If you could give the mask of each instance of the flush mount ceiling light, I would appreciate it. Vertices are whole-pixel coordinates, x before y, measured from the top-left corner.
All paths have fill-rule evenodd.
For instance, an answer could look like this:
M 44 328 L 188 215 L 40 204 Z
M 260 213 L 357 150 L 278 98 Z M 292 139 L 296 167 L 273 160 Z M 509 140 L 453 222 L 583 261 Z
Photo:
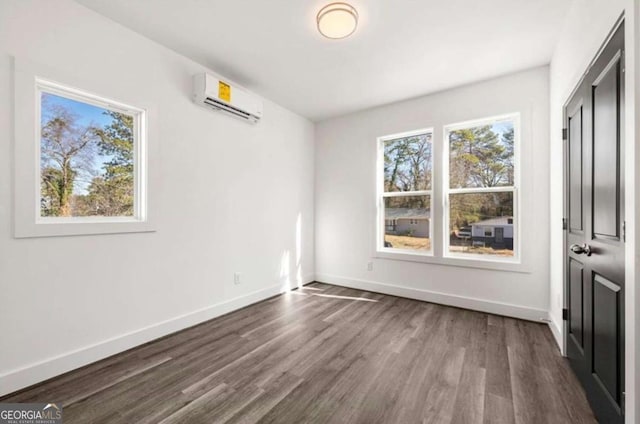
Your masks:
M 355 8 L 346 3 L 338 2 L 329 4 L 321 9 L 318 13 L 317 18 L 317 24 L 319 32 L 325 37 L 333 39 L 339 39 L 347 37 L 353 33 L 356 29 L 358 21 L 358 14 Z

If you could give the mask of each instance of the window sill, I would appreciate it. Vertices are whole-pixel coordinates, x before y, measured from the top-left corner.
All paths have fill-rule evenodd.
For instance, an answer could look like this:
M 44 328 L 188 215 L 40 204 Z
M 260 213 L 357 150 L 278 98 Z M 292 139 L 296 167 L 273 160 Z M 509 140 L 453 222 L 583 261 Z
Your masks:
M 426 254 L 402 252 L 396 252 L 389 250 L 379 250 L 374 252 L 373 258 L 403 261 L 449 266 L 491 270 L 498 271 L 524 273 L 531 273 L 530 269 L 522 263 L 521 259 L 505 259 L 501 260 L 480 258 L 475 258 L 455 256 L 448 256 L 442 257 L 434 256 L 432 253 Z
M 16 223 L 14 234 L 15 238 L 27 238 L 50 237 L 93 235 L 153 232 L 156 230 L 149 221 L 142 221 L 131 218 L 104 219 L 74 219 L 67 222 L 63 222 L 59 219 L 52 219 L 40 220 L 36 223 Z

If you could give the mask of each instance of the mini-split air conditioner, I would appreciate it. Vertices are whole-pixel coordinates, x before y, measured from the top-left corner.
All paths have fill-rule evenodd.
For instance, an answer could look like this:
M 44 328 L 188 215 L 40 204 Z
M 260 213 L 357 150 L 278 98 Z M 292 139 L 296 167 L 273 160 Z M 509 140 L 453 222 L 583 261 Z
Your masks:
M 194 88 L 193 98 L 195 103 L 221 112 L 230 114 L 246 121 L 253 123 L 259 122 L 263 113 L 263 104 L 260 98 L 241 87 L 229 83 L 212 74 L 203 73 L 193 76 Z

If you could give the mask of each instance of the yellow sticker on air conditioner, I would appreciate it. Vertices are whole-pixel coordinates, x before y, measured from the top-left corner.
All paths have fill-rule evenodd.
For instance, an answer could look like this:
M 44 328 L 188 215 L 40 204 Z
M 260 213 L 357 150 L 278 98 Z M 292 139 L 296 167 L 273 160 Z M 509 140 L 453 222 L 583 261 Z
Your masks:
M 219 99 L 229 102 L 231 101 L 231 89 L 230 85 L 222 81 L 219 81 L 219 91 L 218 95 Z

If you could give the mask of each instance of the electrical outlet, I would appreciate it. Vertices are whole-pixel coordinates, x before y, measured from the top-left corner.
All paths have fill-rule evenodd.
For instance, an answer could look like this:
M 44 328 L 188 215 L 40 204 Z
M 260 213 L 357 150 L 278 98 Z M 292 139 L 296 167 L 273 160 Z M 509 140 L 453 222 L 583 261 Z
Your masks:
M 242 274 L 239 272 L 235 272 L 234 275 L 234 284 L 236 285 L 241 284 L 242 280 Z
M 373 262 L 368 262 L 367 265 L 367 270 L 369 271 L 373 271 Z

